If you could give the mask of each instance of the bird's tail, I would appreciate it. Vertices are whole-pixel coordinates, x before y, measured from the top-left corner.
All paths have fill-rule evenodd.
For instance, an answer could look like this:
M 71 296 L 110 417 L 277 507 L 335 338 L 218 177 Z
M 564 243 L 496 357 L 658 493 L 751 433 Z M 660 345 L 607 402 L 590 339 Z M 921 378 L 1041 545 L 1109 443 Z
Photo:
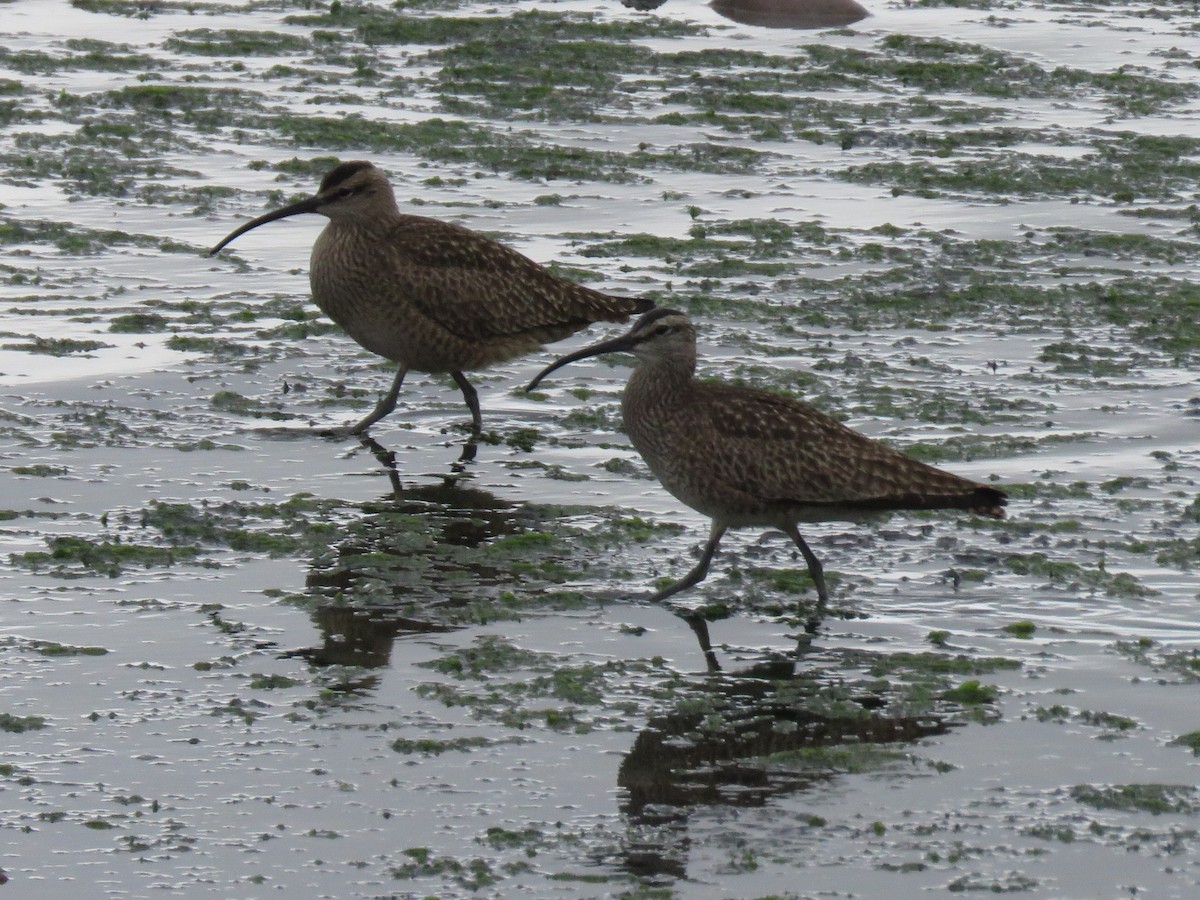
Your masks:
M 862 496 L 847 500 L 817 502 L 809 501 L 794 503 L 798 506 L 812 508 L 817 507 L 836 508 L 863 513 L 927 509 L 961 509 L 983 516 L 1000 519 L 1005 518 L 1004 507 L 1007 503 L 1007 497 L 1001 490 L 968 482 L 966 491 L 961 487 L 947 488 L 896 490 L 881 496 Z
M 973 492 L 945 499 L 944 507 L 965 509 L 978 515 L 1000 519 L 1004 519 L 1006 514 L 1003 507 L 1007 504 L 1007 495 L 1002 491 L 988 486 L 978 485 Z M 944 503 L 938 502 L 941 498 L 933 498 L 938 505 L 932 508 L 942 507 Z

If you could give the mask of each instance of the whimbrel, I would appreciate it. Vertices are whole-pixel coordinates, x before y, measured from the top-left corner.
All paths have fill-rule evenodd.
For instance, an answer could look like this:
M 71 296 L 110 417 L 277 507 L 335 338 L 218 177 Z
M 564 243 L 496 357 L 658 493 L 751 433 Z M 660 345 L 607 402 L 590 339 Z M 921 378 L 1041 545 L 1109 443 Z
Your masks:
M 462 392 L 472 416 L 473 435 L 480 435 L 482 423 L 477 393 L 464 373 L 530 353 L 545 343 L 559 340 L 597 321 L 625 322 L 632 313 L 644 312 L 654 305 L 646 299 L 609 296 L 559 277 L 509 247 L 459 225 L 400 212 L 387 177 L 369 161 L 342 162 L 326 174 L 316 195 L 257 217 L 233 231 L 208 253 L 214 255 L 239 236 L 261 225 L 301 213 L 318 213 L 330 219 L 316 240 L 310 257 L 310 284 L 315 304 L 361 346 L 399 364 L 392 387 L 370 414 L 347 431 L 359 435 L 394 410 L 406 372 L 449 373 Z
M 789 536 L 802 553 L 818 594 L 817 612 L 807 623 L 811 633 L 830 603 L 821 563 L 800 534 L 797 522 L 856 521 L 894 510 L 955 508 L 1003 519 L 1006 495 L 1001 491 L 927 465 L 850 429 L 803 401 L 756 389 L 695 379 L 696 333 L 686 314 L 661 307 L 643 315 L 625 335 L 569 353 L 542 371 L 526 389 L 531 391 L 549 373 L 571 362 L 604 353 L 633 352 L 639 363 L 631 375 L 622 398 L 624 424 L 633 444 L 666 489 L 683 503 L 712 519 L 710 534 L 698 564 L 687 575 L 652 596 L 658 602 L 704 580 L 723 534 L 731 527 L 772 526 Z

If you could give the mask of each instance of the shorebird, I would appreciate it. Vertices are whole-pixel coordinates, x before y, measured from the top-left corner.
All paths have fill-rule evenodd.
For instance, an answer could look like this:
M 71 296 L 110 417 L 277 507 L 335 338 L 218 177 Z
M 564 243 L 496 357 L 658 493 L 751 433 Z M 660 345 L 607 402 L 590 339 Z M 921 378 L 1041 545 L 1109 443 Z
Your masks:
M 802 553 L 819 596 L 816 611 L 805 626 L 811 634 L 828 608 L 829 597 L 821 563 L 800 534 L 797 522 L 860 521 L 889 511 L 952 508 L 1003 519 L 1004 492 L 927 465 L 849 428 L 805 402 L 763 390 L 695 379 L 696 331 L 685 313 L 659 308 L 643 315 L 625 335 L 583 348 L 558 359 L 539 374 L 526 389 L 531 391 L 550 373 L 571 362 L 605 353 L 632 352 L 638 361 L 622 396 L 623 423 L 632 443 L 665 488 L 681 502 L 712 519 L 709 537 L 698 564 L 686 575 L 649 598 L 659 602 L 704 580 L 723 534 L 730 528 L 759 526 L 774 527 L 789 536 Z
M 310 282 L 314 303 L 362 347 L 399 364 L 392 387 L 369 415 L 345 431 L 359 435 L 394 410 L 406 372 L 449 373 L 462 393 L 472 416 L 472 436 L 483 431 L 478 395 L 464 373 L 518 357 L 581 330 L 596 321 L 627 322 L 629 315 L 653 308 L 650 300 L 610 296 L 565 280 L 507 246 L 465 227 L 431 218 L 400 213 L 388 178 L 369 161 L 341 162 L 326 174 L 314 196 L 259 216 L 234 230 L 209 252 L 210 257 L 244 233 L 272 221 L 304 213 L 317 213 L 330 219 L 313 246 L 310 259 Z

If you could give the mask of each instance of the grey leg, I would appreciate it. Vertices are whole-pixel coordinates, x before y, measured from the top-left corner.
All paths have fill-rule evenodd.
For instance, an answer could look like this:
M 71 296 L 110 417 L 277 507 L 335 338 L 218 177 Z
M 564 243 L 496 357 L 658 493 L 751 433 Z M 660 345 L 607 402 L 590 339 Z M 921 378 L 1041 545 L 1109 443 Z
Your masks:
M 698 640 L 700 647 L 705 658 L 707 671 L 711 673 L 721 672 L 721 668 L 711 644 L 707 620 L 700 613 L 685 613 L 681 612 L 680 616 L 688 623 Z
M 705 578 L 720 541 L 726 530 L 725 526 L 719 525 L 714 521 L 711 527 L 710 536 L 699 563 L 683 578 L 649 598 L 651 602 L 657 602 L 682 591 L 696 584 Z
M 794 542 L 800 550 L 807 564 L 809 572 L 814 582 L 818 595 L 818 603 L 813 615 L 806 623 L 805 628 L 810 633 L 815 633 L 820 621 L 827 613 L 829 602 L 829 596 L 824 577 L 822 564 L 801 536 L 796 526 L 792 524 L 784 531 Z
M 348 430 L 350 434 L 361 435 L 372 425 L 389 414 L 395 409 L 403 381 L 408 371 L 407 367 L 401 366 L 388 393 L 379 401 L 375 409 L 365 418 Z
M 450 373 L 461 391 L 472 416 L 472 437 L 478 437 L 482 431 L 482 420 L 477 391 L 470 383 L 462 371 L 454 371 Z
M 395 452 L 387 449 L 380 444 L 373 438 L 368 435 L 359 435 L 361 445 L 370 452 L 384 468 L 390 480 L 393 492 L 393 499 L 397 502 L 401 502 L 403 486 L 398 473 L 396 456 Z

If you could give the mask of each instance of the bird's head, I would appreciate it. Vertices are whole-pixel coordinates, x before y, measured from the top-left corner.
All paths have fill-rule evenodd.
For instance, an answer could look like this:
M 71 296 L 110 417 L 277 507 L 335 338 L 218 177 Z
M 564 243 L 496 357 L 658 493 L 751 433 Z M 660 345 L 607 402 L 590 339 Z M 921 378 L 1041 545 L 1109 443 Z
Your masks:
M 638 319 L 627 333 L 618 337 L 588 346 L 558 359 L 535 377 L 525 390 L 533 390 L 550 373 L 572 362 L 606 353 L 631 352 L 643 363 L 679 360 L 693 367 L 695 360 L 696 331 L 690 320 L 684 313 L 671 309 L 655 308 Z
M 261 225 L 284 218 L 305 213 L 318 213 L 334 220 L 359 220 L 396 211 L 396 206 L 393 192 L 385 174 L 368 161 L 352 161 L 339 164 L 326 174 L 317 193 L 306 199 L 267 213 L 246 223 L 228 235 L 208 253 L 213 256 L 239 236 Z

